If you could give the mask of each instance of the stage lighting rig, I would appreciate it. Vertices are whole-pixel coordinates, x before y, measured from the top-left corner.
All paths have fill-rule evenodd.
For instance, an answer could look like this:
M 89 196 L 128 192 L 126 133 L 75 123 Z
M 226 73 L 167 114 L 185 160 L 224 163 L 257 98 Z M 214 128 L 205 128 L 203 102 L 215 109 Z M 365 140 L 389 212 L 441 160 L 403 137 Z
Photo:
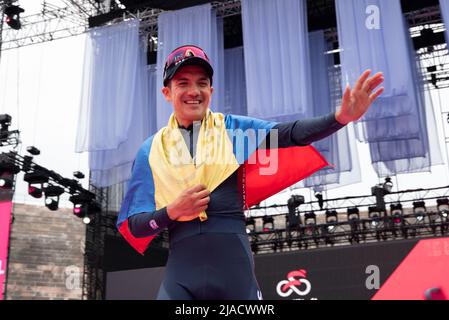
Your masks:
M 6 22 L 12 29 L 19 30 L 21 29 L 20 14 L 24 12 L 25 12 L 25 10 L 19 6 L 13 5 L 7 5 L 4 10 L 4 12 L 6 16 Z

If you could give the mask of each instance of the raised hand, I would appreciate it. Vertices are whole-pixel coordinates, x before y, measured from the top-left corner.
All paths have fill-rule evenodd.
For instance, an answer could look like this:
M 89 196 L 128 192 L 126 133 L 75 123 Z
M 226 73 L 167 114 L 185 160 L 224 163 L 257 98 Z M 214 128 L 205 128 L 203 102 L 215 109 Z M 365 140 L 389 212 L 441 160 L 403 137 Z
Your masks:
M 384 82 L 384 78 L 383 73 L 380 72 L 370 78 L 371 70 L 366 70 L 357 81 L 352 91 L 348 83 L 343 96 L 342 104 L 337 110 L 335 115 L 338 122 L 344 125 L 359 119 L 366 113 L 372 104 L 384 91 L 384 87 L 382 87 L 375 92 L 376 88 Z

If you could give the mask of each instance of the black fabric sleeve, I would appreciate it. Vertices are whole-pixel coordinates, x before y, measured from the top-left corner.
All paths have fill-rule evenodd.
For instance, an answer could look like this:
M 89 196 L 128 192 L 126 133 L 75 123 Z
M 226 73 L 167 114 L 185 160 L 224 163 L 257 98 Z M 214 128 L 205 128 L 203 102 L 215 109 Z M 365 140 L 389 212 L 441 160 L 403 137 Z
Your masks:
M 273 129 L 277 129 L 277 139 L 278 141 L 277 148 L 285 148 L 295 146 L 306 146 L 312 143 L 323 139 L 331 135 L 345 126 L 336 121 L 335 112 L 324 116 L 291 122 L 276 124 Z M 273 142 L 274 136 L 271 132 L 267 137 L 266 148 L 272 148 L 276 146 Z
M 141 238 L 150 236 L 155 235 L 162 230 L 170 225 L 172 221 L 168 215 L 166 207 L 161 209 L 150 213 L 142 213 L 134 215 L 128 218 L 129 229 L 133 236 L 137 238 Z

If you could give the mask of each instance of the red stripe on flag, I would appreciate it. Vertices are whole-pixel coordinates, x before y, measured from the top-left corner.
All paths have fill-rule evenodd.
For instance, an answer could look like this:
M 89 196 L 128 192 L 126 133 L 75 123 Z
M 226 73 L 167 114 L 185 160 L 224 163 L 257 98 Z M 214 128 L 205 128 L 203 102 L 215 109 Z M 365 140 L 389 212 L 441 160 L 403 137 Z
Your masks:
M 132 247 L 142 255 L 143 255 L 146 250 L 151 242 L 156 236 L 156 235 L 143 238 L 137 238 L 133 236 L 129 229 L 128 222 L 128 220 L 125 220 L 121 225 L 119 229 L 119 231 Z
M 308 177 L 319 170 L 329 166 L 325 158 L 312 146 L 294 147 L 279 149 L 263 150 L 259 150 L 252 155 L 244 164 L 245 176 L 245 208 L 251 207 Z

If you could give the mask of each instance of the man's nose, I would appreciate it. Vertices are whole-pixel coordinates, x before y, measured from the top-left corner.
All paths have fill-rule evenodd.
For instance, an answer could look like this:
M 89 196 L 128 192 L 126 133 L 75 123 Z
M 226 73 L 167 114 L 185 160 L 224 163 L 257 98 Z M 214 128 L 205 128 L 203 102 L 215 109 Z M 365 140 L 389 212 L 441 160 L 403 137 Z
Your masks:
M 200 92 L 200 90 L 198 86 L 197 85 L 193 85 L 191 86 L 190 86 L 188 91 L 187 94 L 192 97 L 196 97 L 199 96 Z

